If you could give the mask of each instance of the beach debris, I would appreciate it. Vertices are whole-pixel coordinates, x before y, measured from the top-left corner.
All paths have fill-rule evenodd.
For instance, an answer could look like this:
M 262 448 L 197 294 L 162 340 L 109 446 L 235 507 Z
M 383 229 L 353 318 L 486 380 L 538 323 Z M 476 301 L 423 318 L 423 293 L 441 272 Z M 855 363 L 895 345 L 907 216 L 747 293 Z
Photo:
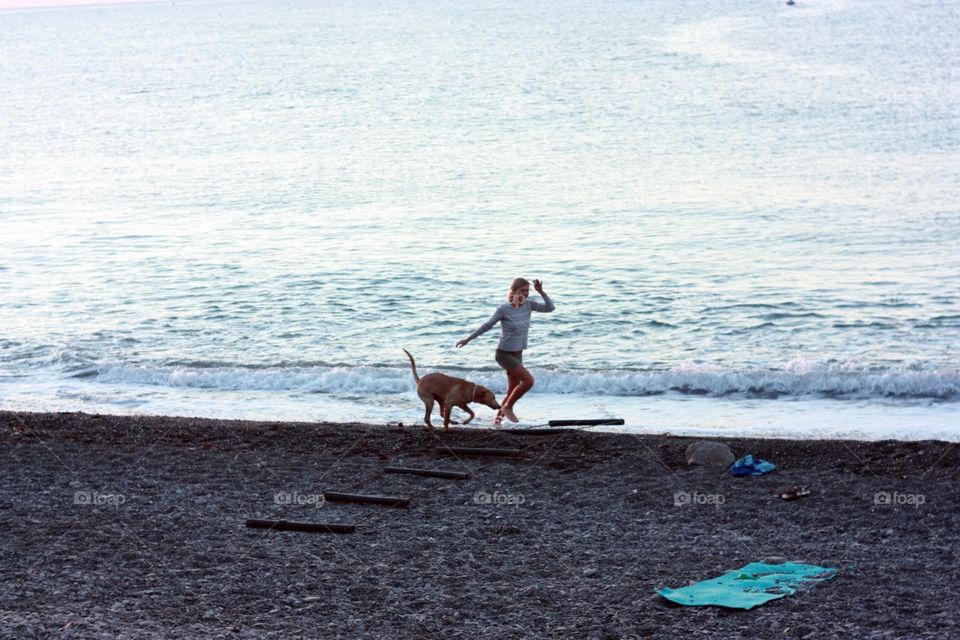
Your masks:
M 460 480 L 470 478 L 469 472 L 463 472 L 444 470 L 415 468 L 395 467 L 385 467 L 383 473 L 405 474 L 409 474 L 421 476 Z
M 780 493 L 779 497 L 784 500 L 790 501 L 811 495 L 811 491 L 807 486 L 795 485 L 785 491 Z
M 623 418 L 610 418 L 608 419 L 568 419 L 552 420 L 548 421 L 548 426 L 553 427 L 586 426 L 621 425 L 626 424 Z
M 686 460 L 688 465 L 715 466 L 729 467 L 735 460 L 735 456 L 727 445 L 718 442 L 706 441 L 698 441 L 689 445 L 686 450 Z
M 283 520 L 248 519 L 245 527 L 252 528 L 282 531 L 292 531 L 318 533 L 336 533 L 341 534 L 354 533 L 355 529 L 353 525 L 301 522 L 294 522 Z
M 688 606 L 717 606 L 739 609 L 748 609 L 795 593 L 798 588 L 806 584 L 815 584 L 836 576 L 837 569 L 813 565 L 788 562 L 773 564 L 754 562 L 716 578 L 695 583 L 678 589 L 663 588 L 656 593 L 675 603 Z
M 383 496 L 354 494 L 335 492 L 324 492 L 324 500 L 328 502 L 360 503 L 367 504 L 374 504 L 399 508 L 408 508 L 410 499 L 406 498 Z
M 436 452 L 442 455 L 472 455 L 495 456 L 521 456 L 521 449 L 507 448 L 491 448 L 469 447 L 444 447 L 436 448 Z
M 732 475 L 737 476 L 746 476 L 763 475 L 772 472 L 776 467 L 773 463 L 753 457 L 752 454 L 748 454 L 732 463 L 729 468 Z

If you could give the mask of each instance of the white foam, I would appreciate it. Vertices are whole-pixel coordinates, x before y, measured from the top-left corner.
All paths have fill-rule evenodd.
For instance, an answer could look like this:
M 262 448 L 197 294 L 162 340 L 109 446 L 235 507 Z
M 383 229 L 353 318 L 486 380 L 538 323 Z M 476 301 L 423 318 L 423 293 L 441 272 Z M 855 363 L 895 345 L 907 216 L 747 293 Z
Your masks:
M 805 360 L 792 360 L 780 369 L 737 370 L 710 363 L 685 362 L 670 369 L 641 371 L 532 369 L 537 383 L 532 393 L 579 394 L 605 396 L 644 396 L 668 393 L 715 396 L 866 399 L 877 398 L 960 400 L 960 370 L 895 368 L 866 370 L 851 364 L 821 364 Z M 98 383 L 147 385 L 176 388 L 265 391 L 294 391 L 318 393 L 385 394 L 412 391 L 414 384 L 408 368 L 363 366 L 247 368 L 241 367 L 201 367 L 113 364 L 97 367 L 90 379 Z M 500 370 L 450 372 L 487 386 L 499 394 L 505 390 L 505 378 Z
M 632 397 L 542 393 L 526 395 L 517 408 L 523 425 L 538 425 L 557 418 L 624 418 L 624 427 L 599 427 L 594 430 L 720 437 L 767 437 L 801 439 L 816 438 L 874 440 L 887 439 L 960 441 L 960 403 L 884 401 L 784 400 L 724 398 L 672 395 Z M 74 381 L 41 384 L 21 381 L 3 384 L 0 409 L 32 411 L 80 411 L 125 415 L 161 415 L 237 419 L 351 422 L 379 424 L 402 422 L 410 428 L 422 424 L 423 406 L 413 393 L 378 395 L 320 394 L 268 391 L 237 391 L 189 388 L 138 387 L 121 384 L 104 384 L 92 389 L 88 382 Z M 475 406 L 477 416 L 471 426 L 490 429 L 495 412 L 483 406 Z

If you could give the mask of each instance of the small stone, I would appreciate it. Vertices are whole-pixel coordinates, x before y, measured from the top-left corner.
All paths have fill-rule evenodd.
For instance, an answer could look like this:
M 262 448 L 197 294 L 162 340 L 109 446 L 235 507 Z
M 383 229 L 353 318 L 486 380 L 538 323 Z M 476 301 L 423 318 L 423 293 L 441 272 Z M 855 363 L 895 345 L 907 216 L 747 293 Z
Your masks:
M 599 569 L 596 567 L 589 567 L 584 569 L 582 573 L 583 577 L 591 577 L 596 575 L 599 573 Z
M 786 558 L 782 556 L 768 556 L 763 559 L 763 564 L 783 564 L 787 562 Z

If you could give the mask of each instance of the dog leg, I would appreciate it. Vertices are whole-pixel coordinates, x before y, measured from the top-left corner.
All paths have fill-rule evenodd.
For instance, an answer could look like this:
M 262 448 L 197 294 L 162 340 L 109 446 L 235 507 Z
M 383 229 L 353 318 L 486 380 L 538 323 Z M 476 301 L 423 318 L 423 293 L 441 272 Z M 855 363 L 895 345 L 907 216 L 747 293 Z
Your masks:
M 440 406 L 440 415 L 444 417 L 446 424 L 460 424 L 458 421 L 450 419 L 450 415 L 451 411 L 447 409 L 448 405 L 451 410 L 452 410 L 453 405 L 440 400 L 439 402 Z
M 448 429 L 451 422 L 450 416 L 453 406 L 452 404 L 445 404 L 443 413 L 444 423 L 444 430 Z M 456 422 L 453 423 L 456 424 Z
M 434 402 L 432 398 L 424 401 L 425 407 L 425 414 L 424 418 L 427 429 L 432 429 L 433 427 L 431 420 L 431 416 L 433 408 Z
M 433 426 L 431 420 L 431 416 L 435 401 L 434 396 L 418 385 L 417 394 L 425 406 L 425 413 L 424 420 L 427 428 L 432 430 Z
M 464 404 L 462 405 L 458 405 L 462 410 L 469 414 L 469 418 L 465 420 L 462 424 L 465 425 L 469 424 L 471 420 L 475 417 L 475 413 L 470 409 L 468 405 Z

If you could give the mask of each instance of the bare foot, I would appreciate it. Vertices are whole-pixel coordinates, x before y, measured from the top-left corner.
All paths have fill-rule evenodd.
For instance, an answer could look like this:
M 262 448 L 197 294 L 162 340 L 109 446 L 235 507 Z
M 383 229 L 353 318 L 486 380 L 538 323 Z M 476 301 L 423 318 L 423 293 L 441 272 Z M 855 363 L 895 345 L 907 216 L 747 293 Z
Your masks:
M 501 427 L 502 425 L 504 414 L 503 409 L 499 409 L 496 415 L 493 423 L 495 427 Z
M 511 407 L 504 410 L 504 414 L 507 418 L 509 420 L 514 423 L 518 423 L 519 420 Z

